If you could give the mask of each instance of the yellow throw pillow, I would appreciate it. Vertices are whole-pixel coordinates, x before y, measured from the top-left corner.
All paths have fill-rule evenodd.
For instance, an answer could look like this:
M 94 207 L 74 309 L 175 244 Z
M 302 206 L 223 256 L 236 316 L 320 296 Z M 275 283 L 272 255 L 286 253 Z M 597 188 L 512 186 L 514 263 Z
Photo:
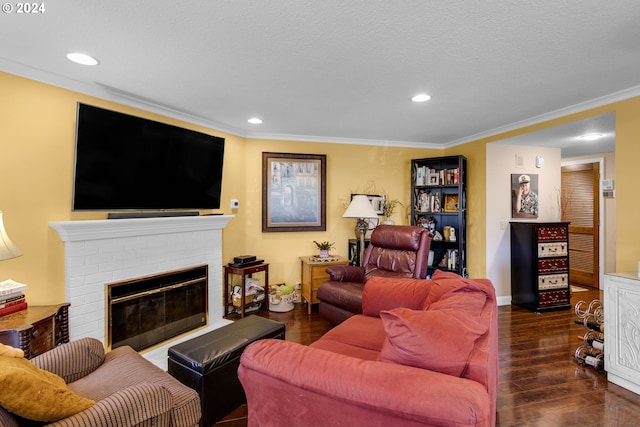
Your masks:
M 0 356 L 5 356 L 22 358 L 24 357 L 24 353 L 22 349 L 15 348 L 4 344 L 0 343 Z
M 24 358 L 19 358 L 0 356 L 0 405 L 9 411 L 24 418 L 39 421 L 51 422 L 68 417 L 92 406 L 96 402 L 77 395 L 68 389 L 63 379 L 55 374 L 40 369 Z

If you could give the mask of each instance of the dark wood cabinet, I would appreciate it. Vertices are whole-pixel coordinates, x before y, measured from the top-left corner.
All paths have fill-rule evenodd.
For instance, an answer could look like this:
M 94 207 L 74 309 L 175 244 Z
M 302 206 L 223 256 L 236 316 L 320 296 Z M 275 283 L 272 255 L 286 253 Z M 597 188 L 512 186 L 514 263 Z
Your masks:
M 467 244 L 466 213 L 466 158 L 462 156 L 449 156 L 443 157 L 416 159 L 411 160 L 411 225 L 418 225 L 433 231 L 436 235 L 431 244 L 429 275 L 436 269 L 454 272 L 466 277 L 467 271 L 466 248 Z
M 234 314 L 239 314 L 242 319 L 247 315 L 247 311 L 253 311 L 264 307 L 264 311 L 269 311 L 269 263 L 262 263 L 256 265 L 241 267 L 224 266 L 224 318 Z M 264 273 L 264 280 L 263 284 L 264 290 L 263 299 L 253 299 L 248 302 L 245 294 L 246 290 L 246 278 L 252 278 L 254 273 Z M 234 304 L 233 297 L 232 275 L 241 276 L 238 285 L 241 289 L 241 296 L 239 304 Z
M 512 304 L 520 306 L 536 312 L 570 309 L 569 257 L 568 245 L 569 243 L 568 222 L 510 222 L 511 257 L 511 286 Z
M 69 342 L 68 309 L 69 303 L 43 306 L 31 306 L 26 309 L 0 318 L 0 343 L 22 349 L 26 358 L 31 358 L 50 350 L 59 345 Z

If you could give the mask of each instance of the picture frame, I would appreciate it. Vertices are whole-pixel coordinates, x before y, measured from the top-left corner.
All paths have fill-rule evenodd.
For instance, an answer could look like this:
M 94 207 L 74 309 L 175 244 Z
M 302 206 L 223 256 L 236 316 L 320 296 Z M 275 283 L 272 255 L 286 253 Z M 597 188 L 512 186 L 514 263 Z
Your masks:
M 384 215 L 384 212 L 386 200 L 385 196 L 377 195 L 367 195 L 368 198 L 374 209 L 378 215 Z
M 262 152 L 262 232 L 271 232 L 326 231 L 326 155 L 318 154 L 303 154 Z
M 444 197 L 444 202 L 443 211 L 446 212 L 458 212 L 459 208 L 459 198 L 458 194 L 445 194 Z
M 540 201 L 538 189 L 538 174 L 524 173 L 518 174 L 511 174 L 510 180 L 511 186 L 511 215 L 512 219 L 526 218 L 527 219 L 538 218 L 540 208 L 539 203 Z

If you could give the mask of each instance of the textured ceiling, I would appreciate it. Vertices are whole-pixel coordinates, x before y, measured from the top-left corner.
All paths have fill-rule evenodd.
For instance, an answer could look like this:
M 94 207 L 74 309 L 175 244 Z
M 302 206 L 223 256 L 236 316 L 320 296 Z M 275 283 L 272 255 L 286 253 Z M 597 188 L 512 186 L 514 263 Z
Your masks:
M 403 0 L 275 0 L 107 1 L 59 0 L 45 3 L 46 11 L 40 14 L 3 13 L 0 17 L 0 66 L 2 70 L 210 126 L 243 136 L 301 140 L 374 141 L 414 145 L 451 145 L 541 119 L 552 113 L 564 112 L 640 94 L 640 2 L 633 0 L 536 1 L 506 0 L 488 2 Z M 99 67 L 78 66 L 64 57 L 70 51 L 82 51 L 100 59 Z M 430 93 L 432 101 L 414 105 L 408 98 L 419 92 Z M 260 116 L 265 122 L 259 126 L 247 124 L 248 117 Z

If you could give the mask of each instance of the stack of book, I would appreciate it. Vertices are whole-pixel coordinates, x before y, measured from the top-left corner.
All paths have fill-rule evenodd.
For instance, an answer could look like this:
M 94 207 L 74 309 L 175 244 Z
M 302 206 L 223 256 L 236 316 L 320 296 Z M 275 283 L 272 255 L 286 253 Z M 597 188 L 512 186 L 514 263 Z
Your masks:
M 23 292 L 28 287 L 25 285 L 11 280 L 0 282 L 0 317 L 8 315 L 27 308 L 27 303 Z

